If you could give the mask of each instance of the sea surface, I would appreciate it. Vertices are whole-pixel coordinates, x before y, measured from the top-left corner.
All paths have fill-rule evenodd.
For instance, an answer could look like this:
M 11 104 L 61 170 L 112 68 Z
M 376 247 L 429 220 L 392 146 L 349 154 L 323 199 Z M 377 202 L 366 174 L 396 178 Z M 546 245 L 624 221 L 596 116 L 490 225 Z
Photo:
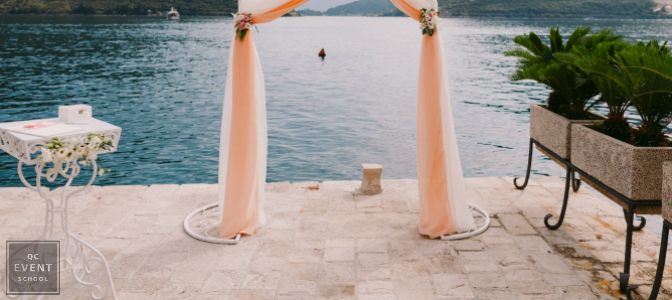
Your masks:
M 179 183 L 216 183 L 222 106 L 233 25 L 231 18 L 186 17 L 178 21 L 145 17 L 25 16 L 1 16 L 0 21 L 0 122 L 56 117 L 58 105 L 83 104 L 92 105 L 95 117 L 123 128 L 119 151 L 101 156 L 105 166 L 113 171 L 95 181 L 101 185 L 137 185 Z M 417 23 L 408 18 L 326 17 L 295 17 L 260 25 L 254 35 L 266 79 L 269 145 L 267 181 L 348 180 L 361 178 L 359 163 L 381 163 L 384 167 L 383 178 L 416 178 L 416 94 L 421 33 Z M 502 56 L 503 51 L 514 46 L 511 40 L 514 36 L 533 31 L 547 39 L 550 26 L 558 26 L 566 37 L 576 26 L 591 26 L 595 29 L 611 28 L 629 40 L 672 39 L 671 20 L 625 20 L 460 18 L 443 20 L 443 36 L 450 79 L 451 96 L 464 176 L 524 176 L 529 142 L 529 105 L 544 102 L 549 90 L 532 82 L 510 82 L 507 78 L 516 65 L 516 60 Z M 5 153 L 0 153 L 0 187 L 22 186 L 16 174 L 16 160 Z M 534 176 L 565 175 L 562 169 L 536 151 L 533 168 Z M 328 55 L 323 62 L 316 54 L 323 47 Z

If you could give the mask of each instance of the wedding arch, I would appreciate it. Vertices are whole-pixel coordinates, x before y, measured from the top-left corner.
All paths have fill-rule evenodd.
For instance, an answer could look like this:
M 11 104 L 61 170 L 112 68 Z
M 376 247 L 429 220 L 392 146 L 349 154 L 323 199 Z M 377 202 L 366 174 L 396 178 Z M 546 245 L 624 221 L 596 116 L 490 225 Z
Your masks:
M 236 244 L 242 234 L 252 235 L 267 222 L 263 207 L 267 160 L 267 129 L 265 88 L 262 68 L 254 42 L 251 25 L 271 22 L 310 0 L 239 0 L 239 13 L 235 15 L 236 32 L 232 41 L 226 85 L 221 132 L 219 178 L 219 201 L 195 210 L 184 221 L 185 232 L 199 240 L 215 243 Z M 396 7 L 407 15 L 421 23 L 422 37 L 417 100 L 417 154 L 420 214 L 418 229 L 420 234 L 433 238 L 441 238 L 445 240 L 465 238 L 482 233 L 489 225 L 488 213 L 467 201 L 452 115 L 442 40 L 438 30 L 440 29 L 437 0 L 390 0 Z M 207 211 L 215 212 L 219 218 L 218 224 L 205 229 L 204 233 L 198 233 L 188 224 L 194 216 Z M 485 220 L 484 224 L 476 228 L 471 209 L 476 210 Z

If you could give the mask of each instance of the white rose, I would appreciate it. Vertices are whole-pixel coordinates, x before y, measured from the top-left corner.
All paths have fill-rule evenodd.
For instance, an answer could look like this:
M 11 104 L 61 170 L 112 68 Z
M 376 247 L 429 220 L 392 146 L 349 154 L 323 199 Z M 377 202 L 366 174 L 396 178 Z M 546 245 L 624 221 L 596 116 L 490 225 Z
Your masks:
M 105 171 L 103 170 L 105 169 L 99 168 L 98 171 L 98 175 L 101 176 L 103 175 Z
M 40 148 L 41 154 L 42 159 L 41 157 L 42 162 L 47 163 L 52 161 L 52 153 L 47 149 L 43 147 Z
M 97 153 L 96 155 L 95 151 L 90 151 L 87 156 L 86 159 L 92 161 L 96 160 L 97 158 Z
M 58 158 L 66 158 L 71 151 L 70 149 L 66 148 L 61 148 L 56 151 L 55 156 Z
M 251 28 L 251 24 L 250 23 L 246 23 L 245 27 L 246 29 L 250 29 Z
M 76 154 L 77 158 L 84 157 L 86 156 L 87 149 L 84 147 L 78 147 L 75 151 L 75 156 Z

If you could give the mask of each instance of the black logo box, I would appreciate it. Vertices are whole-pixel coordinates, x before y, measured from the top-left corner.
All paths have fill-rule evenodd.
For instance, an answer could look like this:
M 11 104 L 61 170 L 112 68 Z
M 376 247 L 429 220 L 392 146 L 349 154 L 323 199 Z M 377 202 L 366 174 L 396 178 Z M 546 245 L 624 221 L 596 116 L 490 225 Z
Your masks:
M 8 241 L 6 243 L 6 276 L 5 285 L 7 295 L 60 295 L 60 241 Z

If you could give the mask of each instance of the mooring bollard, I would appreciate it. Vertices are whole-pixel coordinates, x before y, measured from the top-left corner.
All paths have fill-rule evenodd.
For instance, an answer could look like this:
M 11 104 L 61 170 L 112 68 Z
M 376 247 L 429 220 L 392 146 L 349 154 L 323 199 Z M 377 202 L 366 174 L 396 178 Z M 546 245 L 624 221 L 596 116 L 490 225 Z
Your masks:
M 381 193 L 382 191 L 381 183 L 382 165 L 378 164 L 373 164 L 361 163 L 362 173 L 362 182 L 361 189 L 364 195 L 371 195 Z

